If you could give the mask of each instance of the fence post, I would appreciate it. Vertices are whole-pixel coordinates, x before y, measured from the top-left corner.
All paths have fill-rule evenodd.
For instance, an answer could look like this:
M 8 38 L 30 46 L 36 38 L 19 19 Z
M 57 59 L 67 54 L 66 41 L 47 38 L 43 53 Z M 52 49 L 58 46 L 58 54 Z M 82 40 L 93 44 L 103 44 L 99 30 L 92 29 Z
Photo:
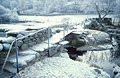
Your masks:
M 67 32 L 68 34 L 69 26 L 69 21 L 67 21 Z
M 19 73 L 19 69 L 18 58 L 18 47 L 17 40 L 15 40 L 15 44 L 16 54 L 16 61 L 17 73 Z
M 13 45 L 14 41 L 11 43 L 11 45 L 8 52 L 4 62 L 0 73 L 1 75 L 3 72 L 3 70 L 6 64 L 8 58 Z
M 50 39 L 49 41 L 50 35 L 50 27 L 48 27 L 48 57 L 50 57 L 50 44 L 49 46 L 50 43 Z
M 77 21 L 76 23 L 76 32 L 77 30 Z
M 64 41 L 65 33 L 65 24 L 63 24 L 63 39 Z

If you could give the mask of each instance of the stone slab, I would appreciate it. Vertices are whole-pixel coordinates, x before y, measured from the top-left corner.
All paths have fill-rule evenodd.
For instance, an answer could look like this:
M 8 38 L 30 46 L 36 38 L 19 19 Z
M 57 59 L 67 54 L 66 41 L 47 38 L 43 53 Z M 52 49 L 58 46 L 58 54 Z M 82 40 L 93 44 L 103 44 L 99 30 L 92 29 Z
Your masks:
M 6 64 L 5 68 L 4 69 L 9 72 L 12 73 L 16 73 L 17 72 L 17 68 L 13 67 L 14 66 L 10 64 Z
M 0 37 L 7 37 L 7 34 L 4 32 L 0 32 Z
M 18 57 L 18 61 L 19 65 L 21 68 L 25 66 L 30 62 L 36 59 L 37 57 L 35 54 L 33 55 L 22 55 Z M 13 55 L 8 58 L 8 62 L 12 63 L 15 68 L 16 66 L 16 57 L 17 56 Z
M 0 74 L 0 78 L 10 78 L 10 76 L 8 72 L 2 72 L 4 73 Z

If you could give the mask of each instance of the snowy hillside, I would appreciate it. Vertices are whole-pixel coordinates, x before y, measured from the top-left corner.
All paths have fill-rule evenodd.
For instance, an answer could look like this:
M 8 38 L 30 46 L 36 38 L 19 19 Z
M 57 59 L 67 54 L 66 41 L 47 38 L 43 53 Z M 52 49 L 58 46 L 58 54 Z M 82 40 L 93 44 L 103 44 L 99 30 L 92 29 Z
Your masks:
M 40 62 L 35 63 L 33 66 L 28 66 L 30 67 L 25 68 L 25 70 L 21 71 L 20 74 L 20 78 L 110 78 L 110 76 L 106 73 L 100 69 L 92 67 L 91 67 L 88 65 L 87 64 L 76 61 L 74 61 L 70 59 L 69 58 L 67 54 L 68 53 L 64 53 L 62 54 L 58 57 L 54 57 L 48 58 L 45 59 Z

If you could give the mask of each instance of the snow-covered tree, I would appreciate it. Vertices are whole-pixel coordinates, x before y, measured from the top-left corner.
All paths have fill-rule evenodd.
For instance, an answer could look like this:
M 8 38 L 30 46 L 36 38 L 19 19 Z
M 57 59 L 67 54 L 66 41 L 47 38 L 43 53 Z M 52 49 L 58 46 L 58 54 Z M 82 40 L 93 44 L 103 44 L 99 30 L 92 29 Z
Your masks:
M 16 8 L 19 13 L 24 13 L 22 14 L 27 13 L 25 14 L 29 13 L 27 14 L 32 13 L 30 14 L 34 13 L 32 14 L 36 13 L 41 14 L 47 14 L 56 12 L 57 13 L 81 13 L 88 14 L 95 13 L 95 12 L 98 13 L 98 12 L 96 12 L 95 7 L 96 5 L 99 9 L 99 11 L 106 15 L 108 12 L 107 13 L 107 8 L 110 8 L 112 11 L 114 8 L 113 7 L 118 5 L 120 4 L 116 2 L 119 2 L 119 0 L 0 0 L 0 4 L 6 8 L 9 8 L 10 10 Z M 112 7 L 108 7 L 110 6 L 108 5 L 112 5 Z M 115 2 L 117 3 L 115 4 L 114 4 Z M 115 8 L 115 10 L 116 9 L 118 8 Z M 106 9 L 106 13 L 105 11 Z
M 18 8 L 18 3 L 14 0 L 12 0 L 10 3 L 10 9 L 12 10 L 16 9 L 17 11 L 19 7 Z
M 116 0 L 116 4 L 117 4 L 115 9 L 115 13 L 116 12 L 118 17 L 120 18 L 120 0 Z
M 18 7 L 16 6 L 18 6 L 16 1 L 14 0 L 9 1 L 11 0 L 1 0 L 0 7 L 0 22 L 3 23 L 11 22 L 15 22 L 19 20 L 17 12 Z M 5 1 L 6 1 L 6 2 L 5 3 Z
M 114 8 L 113 4 L 114 6 L 114 1 L 112 0 L 98 0 L 100 1 L 96 0 L 93 0 L 93 4 L 99 17 L 98 23 L 99 21 L 100 26 L 102 26 L 102 21 L 109 13 L 113 12 L 113 6 Z M 103 15 L 103 16 L 102 17 L 102 15 Z
M 95 10 L 92 4 L 93 4 L 93 1 L 91 0 L 86 0 L 79 2 L 81 3 L 80 10 L 81 8 L 81 12 L 82 10 L 84 14 L 90 14 L 94 13 L 95 15 Z
M 9 9 L 7 9 L 1 5 L 0 6 L 0 21 L 1 23 L 5 22 L 9 22 L 10 19 L 9 19 L 11 12 Z
M 35 1 L 33 6 L 34 8 L 34 10 L 38 11 L 42 11 L 44 6 L 43 2 L 41 1 L 43 0 L 38 0 L 40 1 Z
M 7 9 L 1 5 L 0 6 L 0 23 L 14 22 L 15 22 L 19 20 L 17 12 L 17 10 L 15 9 L 11 11 L 10 9 Z

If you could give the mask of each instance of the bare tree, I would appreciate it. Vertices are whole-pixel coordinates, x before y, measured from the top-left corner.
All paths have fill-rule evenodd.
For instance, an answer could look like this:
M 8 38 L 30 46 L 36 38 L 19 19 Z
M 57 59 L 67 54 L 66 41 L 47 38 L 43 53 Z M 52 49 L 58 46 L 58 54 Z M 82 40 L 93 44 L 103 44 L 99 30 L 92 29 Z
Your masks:
M 111 0 L 107 0 L 103 1 L 101 0 L 99 1 L 95 1 L 94 3 L 96 11 L 99 17 L 98 21 L 100 25 L 101 26 L 102 26 L 102 22 L 106 16 L 112 12 L 113 8 L 113 5 L 112 7 L 113 3 L 111 3 Z

